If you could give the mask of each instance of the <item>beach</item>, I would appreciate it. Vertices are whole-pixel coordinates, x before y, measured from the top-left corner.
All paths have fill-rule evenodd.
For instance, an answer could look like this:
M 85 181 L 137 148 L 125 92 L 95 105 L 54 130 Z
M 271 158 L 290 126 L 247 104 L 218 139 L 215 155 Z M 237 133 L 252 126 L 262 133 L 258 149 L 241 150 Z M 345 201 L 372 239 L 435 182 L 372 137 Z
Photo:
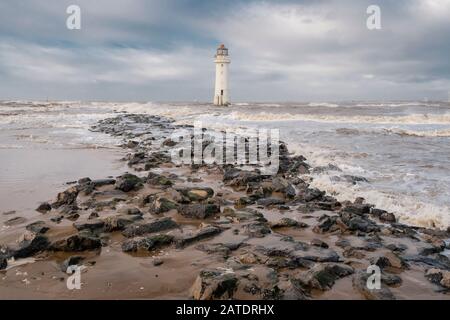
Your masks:
M 450 202 L 445 192 L 450 186 L 449 168 L 450 106 L 445 102 L 378 102 L 235 104 L 227 108 L 198 103 L 16 102 L 0 102 L 1 203 L 0 212 L 3 271 L 0 295 L 3 299 L 39 298 L 118 299 L 122 298 L 179 299 L 448 299 Z M 210 130 L 275 129 L 280 130 L 280 170 L 274 175 L 262 175 L 259 167 L 210 164 L 179 165 L 172 162 L 170 153 L 178 144 L 170 135 L 178 129 L 190 130 L 197 121 Z M 81 290 L 68 290 L 66 268 L 83 265 Z M 382 271 L 381 290 L 369 290 L 366 286 L 368 265 L 377 265 Z

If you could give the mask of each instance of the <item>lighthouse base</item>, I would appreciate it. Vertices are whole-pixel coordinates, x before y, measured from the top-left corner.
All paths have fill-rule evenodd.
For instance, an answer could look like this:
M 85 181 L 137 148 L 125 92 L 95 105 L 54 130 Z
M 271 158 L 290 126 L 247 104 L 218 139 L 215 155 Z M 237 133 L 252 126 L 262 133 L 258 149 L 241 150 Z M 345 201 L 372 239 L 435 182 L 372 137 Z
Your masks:
M 224 96 L 220 95 L 216 95 L 214 99 L 214 105 L 221 106 L 227 106 L 230 104 L 225 98 L 224 100 Z

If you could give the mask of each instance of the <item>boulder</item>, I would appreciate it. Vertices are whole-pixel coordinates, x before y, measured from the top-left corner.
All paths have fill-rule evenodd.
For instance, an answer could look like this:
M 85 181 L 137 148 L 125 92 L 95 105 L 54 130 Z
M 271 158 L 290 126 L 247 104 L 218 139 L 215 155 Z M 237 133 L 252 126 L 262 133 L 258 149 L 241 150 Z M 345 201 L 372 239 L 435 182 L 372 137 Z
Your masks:
M 178 210 L 179 213 L 184 216 L 189 218 L 202 219 L 208 218 L 220 213 L 220 209 L 219 205 L 213 204 L 190 204 L 186 205 L 181 205 Z
M 118 177 L 117 178 L 115 184 L 115 188 L 122 191 L 127 192 L 135 190 L 142 186 L 142 179 L 132 174 L 127 173 L 123 175 Z
M 173 185 L 173 182 L 168 178 L 162 175 L 161 175 L 151 172 L 150 171 L 147 177 L 146 182 L 151 185 L 156 185 L 168 187 Z
M 141 215 L 115 215 L 117 216 L 112 216 L 108 217 L 103 220 L 105 222 L 104 227 L 104 231 L 109 232 L 124 230 L 127 226 L 136 222 L 143 219 Z
M 196 300 L 230 299 L 233 298 L 234 293 L 237 289 L 238 283 L 238 279 L 235 274 L 223 271 L 213 270 L 202 270 L 197 277 L 191 289 L 191 296 Z
M 315 238 L 316 239 L 312 239 L 310 243 L 313 247 L 314 246 L 322 248 L 327 248 L 330 246 L 327 243 L 319 239 Z
M 76 202 L 77 197 L 79 193 L 79 190 L 77 186 L 74 186 L 69 188 L 62 192 L 58 193 L 56 201 L 52 203 L 52 207 L 54 208 L 58 208 L 62 206 L 63 205 L 74 205 Z
M 178 206 L 176 203 L 164 197 L 156 197 L 151 201 L 149 209 L 150 213 L 158 214 L 166 212 L 177 208 Z
M 207 187 L 202 187 L 204 188 L 177 188 L 176 190 L 186 199 L 190 202 L 193 201 L 203 201 L 213 196 L 215 191 L 211 188 Z
M 435 268 L 431 268 L 426 271 L 425 276 L 429 281 L 433 283 L 441 286 L 447 289 L 450 289 L 450 271 L 443 270 Z
M 146 223 L 132 224 L 126 227 L 122 232 L 125 237 L 130 238 L 150 233 L 158 232 L 171 229 L 178 227 L 178 224 L 169 217 L 162 218 L 158 218 Z
M 214 226 L 207 226 L 193 232 L 190 232 L 186 234 L 183 234 L 175 239 L 176 245 L 179 249 L 180 248 L 193 243 L 216 235 L 222 232 L 223 231 L 219 228 Z
M 386 268 L 387 267 L 391 267 L 399 269 L 403 269 L 407 268 L 407 265 L 405 261 L 398 256 L 392 252 L 387 252 L 387 253 L 374 257 L 371 260 L 372 263 L 378 266 L 382 269 Z
M 102 244 L 101 245 L 101 240 L 97 237 L 88 232 L 80 232 L 80 233 L 66 238 L 61 240 L 58 240 L 51 244 L 51 248 L 55 251 L 76 252 L 89 250 L 93 250 L 101 248 Z
M 8 264 L 7 259 L 6 257 L 2 256 L 0 256 L 0 270 L 6 269 Z
M 281 205 L 285 203 L 285 200 L 271 197 L 269 198 L 258 199 L 256 203 L 258 204 L 256 205 L 262 206 L 269 207 L 267 206 Z
M 52 209 L 51 205 L 49 203 L 45 202 L 43 203 L 42 203 L 37 207 L 36 211 L 43 213 L 46 213 Z
M 135 252 L 139 250 L 151 251 L 169 245 L 173 242 L 174 237 L 170 235 L 160 234 L 156 234 L 158 235 L 154 235 L 147 237 L 140 237 L 126 240 L 122 244 L 122 251 L 127 252 Z
M 351 267 L 344 264 L 336 263 L 321 263 L 315 265 L 309 270 L 294 278 L 304 287 L 310 289 L 327 290 L 331 289 L 337 279 L 339 279 L 354 273 L 354 269 Z
M 81 223 L 74 223 L 73 225 L 78 231 L 87 230 L 91 231 L 102 230 L 105 225 L 105 222 L 101 220 L 92 220 L 87 222 Z
M 17 247 L 9 248 L 10 256 L 14 257 L 16 259 L 20 258 L 24 258 L 32 256 L 37 253 L 48 249 L 50 244 L 46 236 L 40 235 L 35 235 L 32 239 L 21 241 Z
M 281 220 L 274 222 L 270 223 L 270 227 L 273 229 L 280 228 L 288 227 L 301 228 L 305 228 L 309 226 L 306 223 L 300 222 L 290 218 L 282 218 Z

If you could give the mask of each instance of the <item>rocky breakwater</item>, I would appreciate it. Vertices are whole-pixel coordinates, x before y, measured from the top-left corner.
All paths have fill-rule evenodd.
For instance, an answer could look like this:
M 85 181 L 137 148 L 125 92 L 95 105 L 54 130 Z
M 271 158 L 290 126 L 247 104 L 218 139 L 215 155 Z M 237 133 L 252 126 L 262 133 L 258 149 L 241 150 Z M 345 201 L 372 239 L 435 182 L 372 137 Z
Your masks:
M 450 233 L 446 230 L 435 230 L 409 226 L 399 223 L 393 214 L 377 208 L 361 199 L 339 202 L 331 195 L 310 186 L 310 167 L 304 157 L 290 154 L 285 143 L 279 146 L 280 162 L 278 173 L 271 175 L 262 174 L 258 166 L 241 166 L 208 164 L 174 165 L 169 154 L 178 144 L 169 137 L 177 127 L 168 119 L 149 115 L 123 114 L 100 122 L 91 129 L 123 138 L 123 148 L 130 150 L 125 159 L 131 170 L 119 176 L 100 179 L 83 178 L 56 196 L 55 201 L 42 203 L 36 210 L 42 214 L 41 219 L 23 226 L 18 240 L 1 244 L 0 269 L 9 269 L 8 263 L 30 257 L 49 263 L 58 262 L 63 273 L 71 265 L 89 265 L 88 273 L 96 273 L 96 262 L 101 260 L 105 250 L 116 252 L 120 260 L 151 259 L 154 268 L 165 268 L 166 262 L 178 265 L 170 273 L 190 281 L 173 283 L 162 277 L 138 277 L 129 269 L 120 270 L 122 277 L 129 275 L 142 287 L 153 286 L 165 281 L 164 294 L 168 291 L 179 297 L 198 299 L 309 299 L 332 298 L 365 299 L 388 299 L 421 297 L 424 292 L 438 298 L 448 298 L 450 263 L 448 255 Z M 380 288 L 371 289 L 367 286 L 369 265 L 380 269 Z M 162 291 L 146 296 L 155 298 L 164 296 Z M 195 275 L 182 271 L 188 265 Z M 94 298 L 102 295 L 96 291 L 90 293 Z M 191 134 L 188 139 L 200 138 Z M 207 148 L 208 141 L 201 146 Z

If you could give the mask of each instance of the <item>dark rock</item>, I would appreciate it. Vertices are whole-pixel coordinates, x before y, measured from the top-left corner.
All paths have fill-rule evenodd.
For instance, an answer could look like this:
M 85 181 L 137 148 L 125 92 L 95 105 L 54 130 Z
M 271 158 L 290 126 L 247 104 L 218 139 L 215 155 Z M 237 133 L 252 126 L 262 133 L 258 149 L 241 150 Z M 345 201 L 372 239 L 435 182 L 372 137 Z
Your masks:
M 0 256 L 0 270 L 6 269 L 7 267 L 7 258 L 3 256 Z
M 171 210 L 178 208 L 178 206 L 175 202 L 171 201 L 166 198 L 162 197 L 157 197 L 153 199 L 153 200 L 150 204 L 150 205 L 149 209 L 150 213 L 158 214 L 170 211 Z
M 403 256 L 403 258 L 406 262 L 410 262 L 423 265 L 428 266 L 439 269 L 450 270 L 450 262 L 448 258 L 442 255 L 437 254 L 433 257 L 418 255 L 407 256 Z
M 70 257 L 63 261 L 60 266 L 62 272 L 67 272 L 67 269 L 71 266 L 76 266 L 80 264 L 80 262 L 84 260 L 84 257 L 80 256 L 70 256 Z
M 21 224 L 27 221 L 26 220 L 26 219 L 22 217 L 14 217 L 16 218 L 12 218 L 4 222 L 4 225 L 7 226 L 12 226 Z
M 402 282 L 402 281 L 401 277 L 392 274 L 382 273 L 381 278 L 381 282 L 389 286 L 396 286 L 401 284 Z
M 398 244 L 393 243 L 386 245 L 386 249 L 387 248 L 392 251 L 397 252 L 401 252 L 405 251 L 408 247 L 407 246 L 403 244 Z
M 45 236 L 41 235 L 37 235 L 30 240 L 25 240 L 20 243 L 17 248 L 9 248 L 11 252 L 10 256 L 12 256 L 16 259 L 20 258 L 24 258 L 32 256 L 37 253 L 48 249 L 50 244 L 48 240 Z
M 74 223 L 73 226 L 79 231 L 85 230 L 94 231 L 103 229 L 105 222 L 100 220 L 96 220 L 98 221 L 91 221 L 83 223 Z
M 181 193 L 183 197 L 187 198 L 188 201 L 203 201 L 213 196 L 214 195 L 214 191 L 213 189 L 208 187 L 203 187 L 205 188 L 177 188 L 176 190 Z
M 201 229 L 190 233 L 184 234 L 176 238 L 176 246 L 180 248 L 195 242 L 214 236 L 218 234 L 222 231 L 220 228 L 212 226 L 207 226 Z
M 135 223 L 135 222 L 143 219 L 141 215 L 119 215 L 115 216 L 112 216 L 108 217 L 103 220 L 105 223 L 104 227 L 104 231 L 109 232 L 124 230 L 128 225 Z
M 187 205 L 181 205 L 178 210 L 180 214 L 184 216 L 189 218 L 204 219 L 215 215 L 219 213 L 220 213 L 220 208 L 218 205 L 214 204 L 189 204 Z
M 88 220 L 92 220 L 98 218 L 99 216 L 98 212 L 95 211 L 93 212 L 89 215 Z
M 345 212 L 356 215 L 360 215 L 369 214 L 372 207 L 372 205 L 368 204 L 358 204 L 353 203 L 355 204 L 348 204 L 342 208 L 342 212 Z
M 233 298 L 234 293 L 237 289 L 238 283 L 238 279 L 235 274 L 227 273 L 223 271 L 211 270 L 202 270 L 199 274 L 193 285 L 191 289 L 191 293 L 192 297 L 196 300 L 228 299 Z
M 56 201 L 52 203 L 52 207 L 54 208 L 58 208 L 62 206 L 63 205 L 71 205 L 75 204 L 79 191 L 79 189 L 75 186 L 73 186 L 62 192 L 58 193 Z
M 324 248 L 328 248 L 329 247 L 328 244 L 323 241 L 319 239 L 312 239 L 310 243 L 313 246 Z
M 127 240 L 122 243 L 122 251 L 127 252 L 135 252 L 139 250 L 151 251 L 171 244 L 173 241 L 174 237 L 170 235 L 160 234 L 156 234 L 158 235 L 153 235 L 148 237 L 136 238 Z
M 387 252 L 387 253 L 378 256 L 371 259 L 371 262 L 376 265 L 383 269 L 387 267 L 391 267 L 399 269 L 403 269 L 408 267 L 405 261 L 398 256 L 391 252 Z
M 41 203 L 36 210 L 37 211 L 42 213 L 46 213 L 52 209 L 51 205 L 49 203 L 45 202 L 43 203 Z
M 86 178 L 82 178 L 77 181 L 77 182 L 79 185 L 83 185 L 91 183 L 93 181 L 88 177 L 84 177 Z
M 265 198 L 261 199 L 258 199 L 256 203 L 261 206 L 265 206 L 266 207 L 276 205 L 281 205 L 285 203 L 285 201 L 281 199 L 277 198 Z
M 50 247 L 55 251 L 76 252 L 78 251 L 93 250 L 101 248 L 102 245 L 101 240 L 88 232 L 80 232 L 80 233 L 66 238 L 61 240 L 55 241 Z
M 394 214 L 389 212 L 385 212 L 380 215 L 379 219 L 384 222 L 396 222 L 396 218 Z
M 253 221 L 243 225 L 244 230 L 243 234 L 248 236 L 251 237 L 261 238 L 271 233 L 271 229 L 269 227 L 267 223 L 258 221 Z
M 316 188 L 307 188 L 304 190 L 300 191 L 298 195 L 298 199 L 307 202 L 316 201 L 322 199 L 322 198 L 325 194 L 325 192 L 320 190 Z
M 336 223 L 338 217 L 336 216 L 327 216 L 317 225 L 313 228 L 313 231 L 317 233 L 323 233 L 332 232 L 339 229 L 339 228 Z
M 116 183 L 116 180 L 111 178 L 107 178 L 109 179 L 97 179 L 92 181 L 91 183 L 95 188 L 107 185 L 112 185 Z
M 146 180 L 147 183 L 153 185 L 157 185 L 164 186 L 168 187 L 173 185 L 173 182 L 168 178 L 162 175 L 157 174 L 152 172 L 149 172 L 149 173 Z
M 290 227 L 301 228 L 305 228 L 309 226 L 306 223 L 300 222 L 290 218 L 282 218 L 281 220 L 271 223 L 270 222 L 270 227 L 273 229 L 279 228 Z
M 341 178 L 347 182 L 351 183 L 355 185 L 358 183 L 363 182 L 364 182 L 368 183 L 369 181 L 365 177 L 349 175 L 342 175 Z
M 45 234 L 49 229 L 49 228 L 44 221 L 37 221 L 26 226 L 26 229 L 34 233 L 39 234 Z
M 228 256 L 231 251 L 231 249 L 227 246 L 221 243 L 217 243 L 213 244 L 205 243 L 206 244 L 201 244 L 195 247 L 199 250 L 203 251 L 209 254 L 219 254 L 223 256 Z
M 395 300 L 395 297 L 389 289 L 381 281 L 381 285 L 380 289 L 368 289 L 367 282 L 370 275 L 364 271 L 358 271 L 353 278 L 353 288 L 361 294 L 365 298 L 369 300 Z
M 122 233 L 125 237 L 131 238 L 132 237 L 139 236 L 150 233 L 159 232 L 165 230 L 172 229 L 178 227 L 177 223 L 172 220 L 172 219 L 168 217 L 159 218 L 149 222 L 145 223 L 137 224 L 128 225 Z
M 50 218 L 51 221 L 55 223 L 60 223 L 61 221 L 64 217 L 63 215 L 58 215 L 58 216 Z
M 118 177 L 117 178 L 115 184 L 115 188 L 122 191 L 127 192 L 135 190 L 142 186 L 142 179 L 132 174 L 127 173 L 123 175 Z
M 309 270 L 303 273 L 295 278 L 303 287 L 311 289 L 326 290 L 331 289 L 337 279 L 339 279 L 354 273 L 353 268 L 344 264 L 334 263 L 321 263 L 317 264 Z

